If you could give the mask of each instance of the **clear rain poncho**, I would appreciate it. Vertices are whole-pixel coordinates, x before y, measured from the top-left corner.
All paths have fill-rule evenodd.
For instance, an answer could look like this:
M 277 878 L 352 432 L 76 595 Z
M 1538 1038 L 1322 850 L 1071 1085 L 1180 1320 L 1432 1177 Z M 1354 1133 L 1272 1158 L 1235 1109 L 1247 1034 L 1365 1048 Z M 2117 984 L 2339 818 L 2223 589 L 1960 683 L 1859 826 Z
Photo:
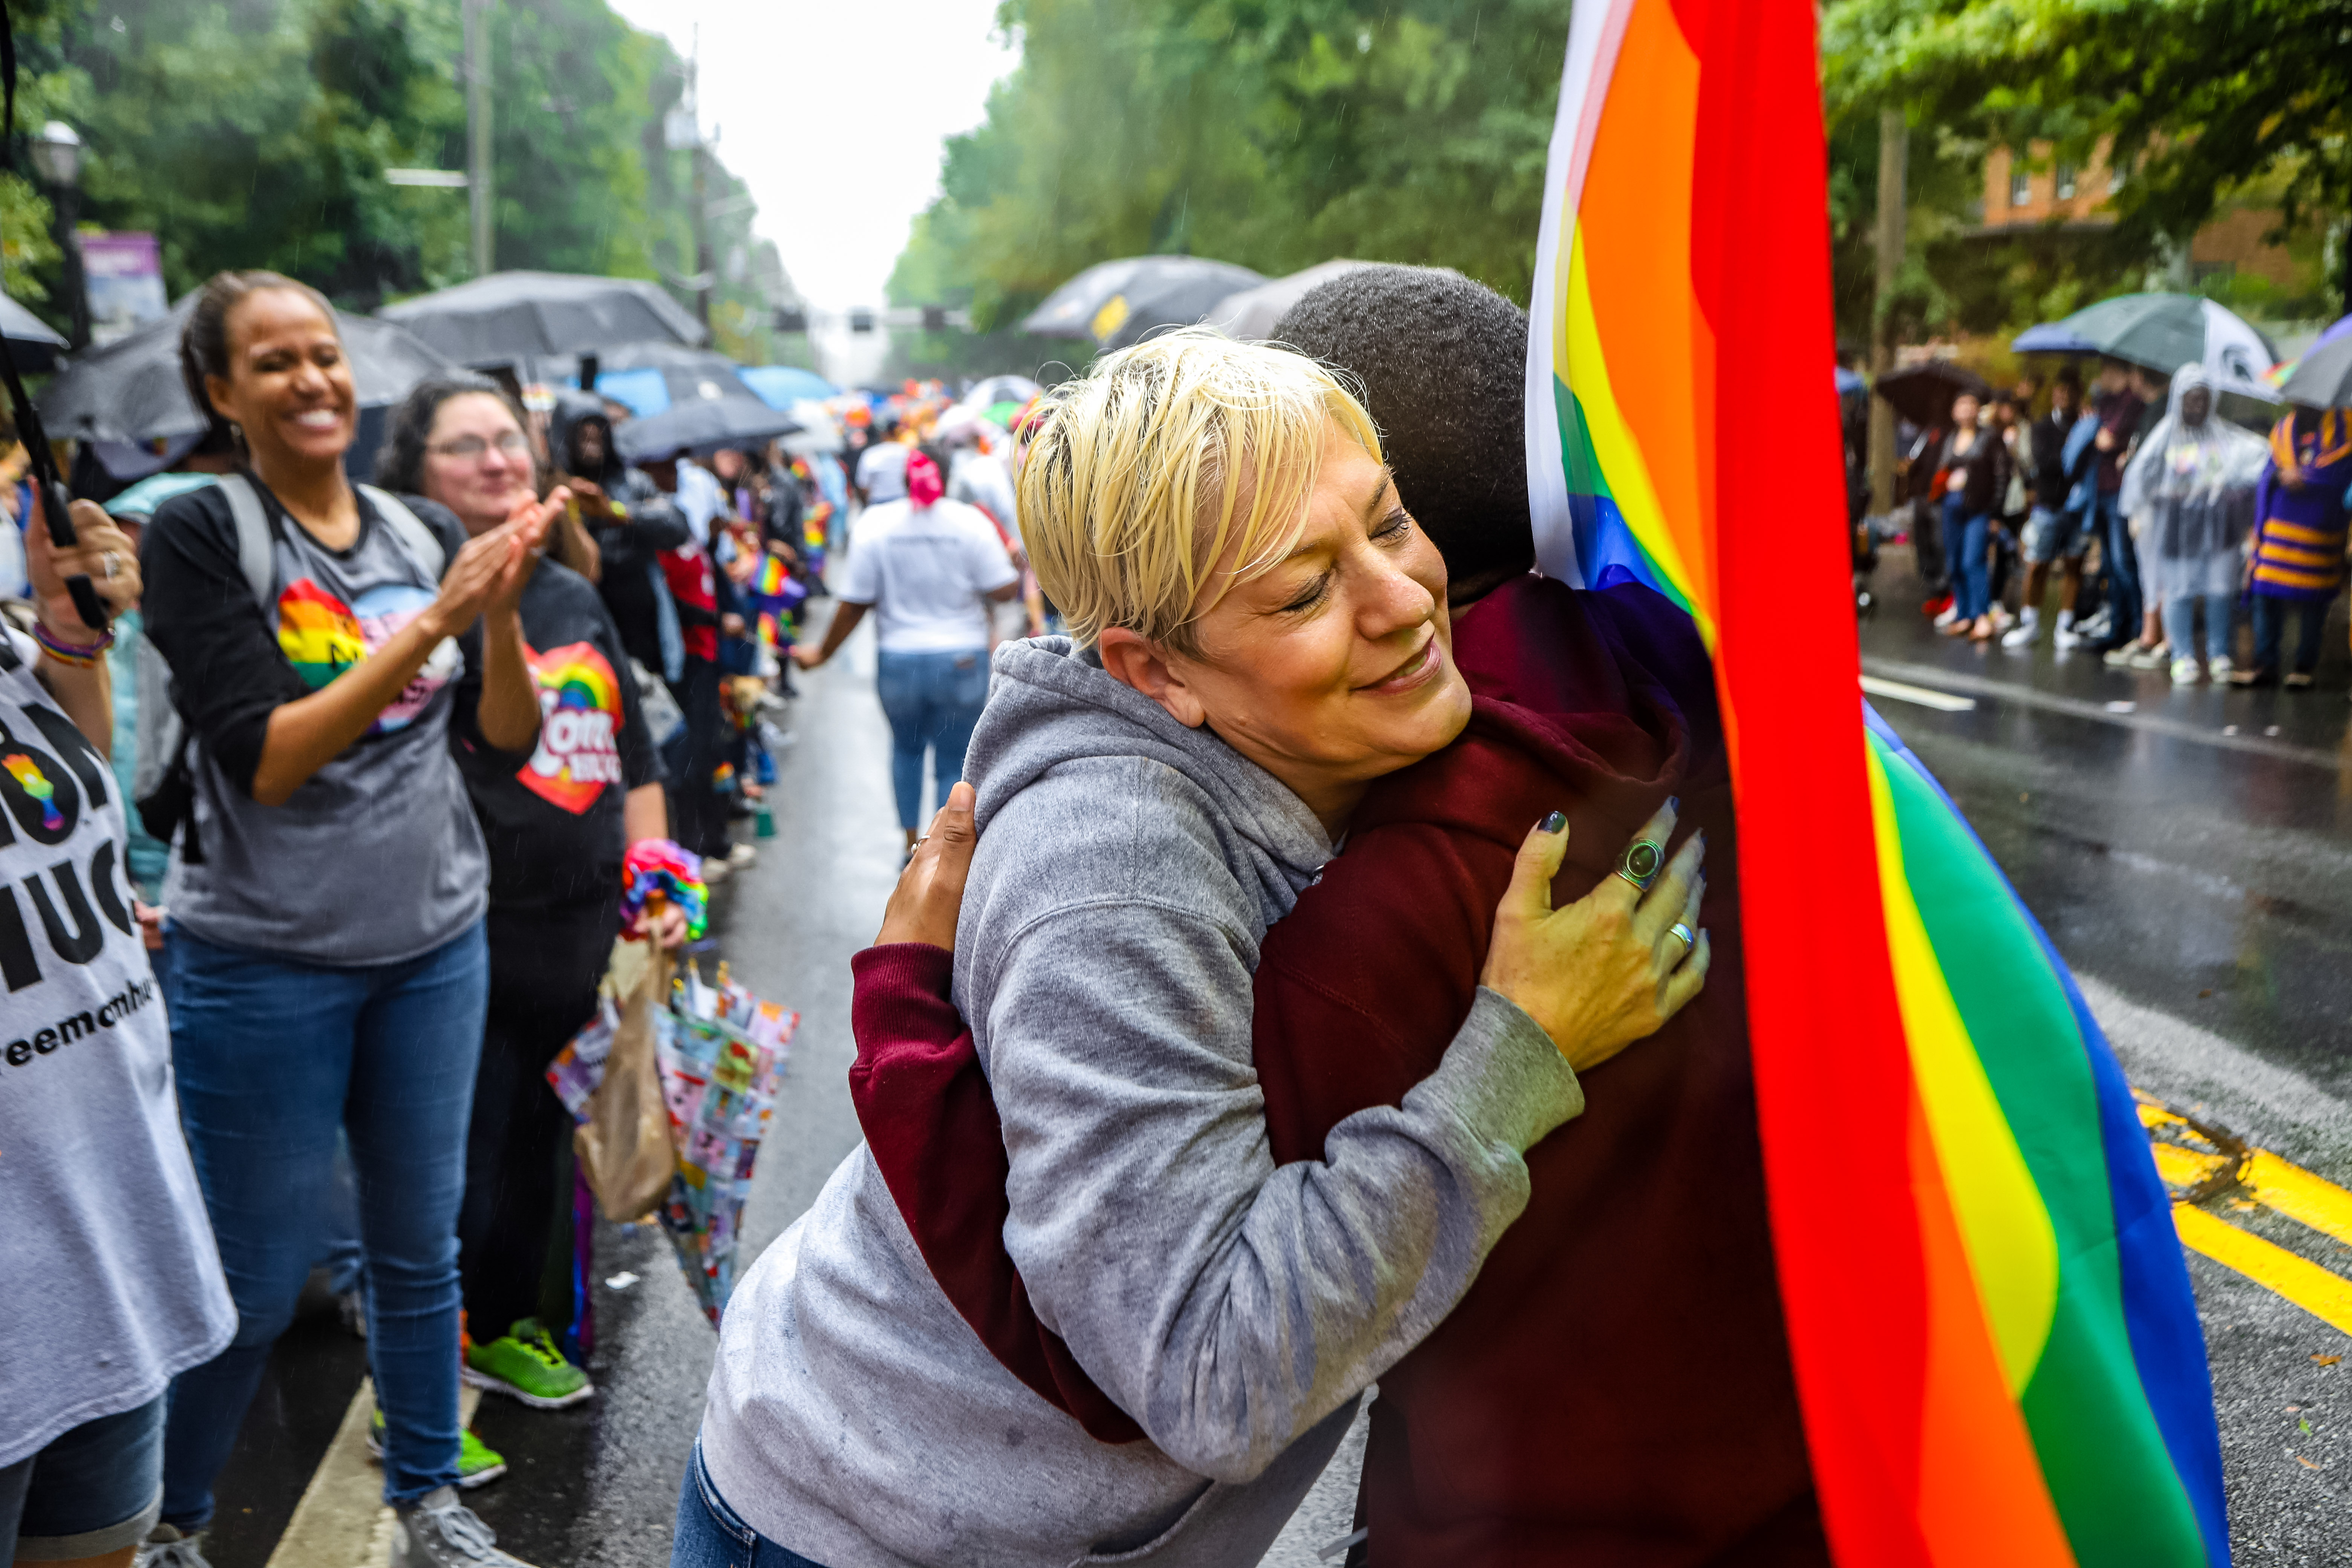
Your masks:
M 2124 515 L 2133 520 L 2146 594 L 2151 606 L 2178 597 L 2234 594 L 2240 586 L 2242 547 L 2252 523 L 2255 493 L 2268 451 L 2262 439 L 2222 418 L 2218 410 L 2218 388 L 2202 364 L 2183 364 L 2171 382 L 2167 415 L 2144 441 L 2125 470 L 2119 501 Z M 2181 411 L 2187 394 L 2201 387 L 2209 395 L 2202 422 L 2185 423 Z

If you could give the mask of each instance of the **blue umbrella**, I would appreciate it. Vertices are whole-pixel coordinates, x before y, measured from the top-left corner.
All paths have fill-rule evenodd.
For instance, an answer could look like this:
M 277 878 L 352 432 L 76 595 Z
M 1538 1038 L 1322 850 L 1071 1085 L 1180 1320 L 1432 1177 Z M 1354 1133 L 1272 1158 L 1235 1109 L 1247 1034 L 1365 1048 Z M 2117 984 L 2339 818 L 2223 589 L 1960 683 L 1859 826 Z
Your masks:
M 837 395 L 838 389 L 813 371 L 793 366 L 769 365 L 746 368 L 739 372 L 741 380 L 774 409 L 789 410 L 799 401 L 823 401 Z
M 2011 351 L 2021 353 L 2090 354 L 2099 352 L 2098 346 L 2078 335 L 2063 322 L 2041 323 L 2029 328 L 2012 341 Z

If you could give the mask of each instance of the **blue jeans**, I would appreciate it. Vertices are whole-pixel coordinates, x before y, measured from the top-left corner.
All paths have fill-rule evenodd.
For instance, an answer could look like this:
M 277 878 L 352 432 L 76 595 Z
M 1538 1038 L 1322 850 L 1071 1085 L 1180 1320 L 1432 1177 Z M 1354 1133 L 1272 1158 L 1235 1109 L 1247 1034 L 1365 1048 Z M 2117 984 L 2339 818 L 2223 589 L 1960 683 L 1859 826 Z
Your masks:
M 2094 513 L 2095 532 L 2102 542 L 2103 559 L 2107 577 L 2109 604 L 2111 607 L 2109 637 L 2117 644 L 2137 639 L 2144 616 L 2144 602 L 2136 545 L 2119 507 L 2119 492 L 2102 492 L 2096 498 Z
M 1961 623 L 1971 622 L 1988 612 L 1990 602 L 1988 551 L 1991 519 L 1989 513 L 1966 517 L 1964 497 L 1950 494 L 1944 499 L 1942 523 L 1958 618 Z
M 892 781 L 902 827 L 915 832 L 920 826 L 925 752 L 930 752 L 938 800 L 942 805 L 950 787 L 961 780 L 970 737 L 988 697 L 990 664 L 985 649 L 965 651 L 907 652 L 880 651 L 877 658 L 877 693 L 893 734 Z
M 213 1513 L 212 1483 L 233 1445 L 268 1356 L 320 1251 L 340 1127 L 346 1132 L 356 1174 L 370 1328 L 368 1357 L 385 1425 L 384 1499 L 405 1503 L 456 1480 L 458 1454 L 459 1286 L 457 1223 L 464 1184 L 464 1152 L 486 1010 L 488 969 L 483 927 L 478 923 L 436 950 L 400 963 L 332 968 L 210 944 L 177 928 L 169 936 L 175 971 L 171 1021 L 181 1113 L 240 1325 L 228 1349 L 174 1380 L 166 1430 L 163 1520 L 191 1531 Z
M 676 1520 L 670 1568 L 822 1568 L 818 1564 L 761 1536 L 737 1516 L 711 1482 L 705 1468 L 698 1437 L 683 1480 Z
M 2228 657 L 2231 652 L 2231 615 L 2234 595 L 2225 593 L 2199 595 L 2186 595 L 2168 598 L 2160 607 L 2163 627 L 2173 658 L 2196 658 L 2195 610 L 2201 598 L 2205 609 L 2206 629 L 2205 653 L 2209 659 Z
M 2257 594 L 2251 597 L 2254 646 L 2252 668 L 2258 671 L 2277 671 L 2283 653 L 2283 632 L 2291 622 L 2296 628 L 2296 649 L 2293 669 L 2307 675 L 2315 670 L 2321 652 L 2321 637 L 2330 603 L 2328 599 L 2287 599 Z
M 118 1552 L 142 1540 L 155 1521 L 161 1483 L 164 1397 L 160 1395 L 142 1405 L 70 1428 L 33 1455 L 0 1471 L 0 1564 L 15 1563 L 22 1550 L 28 1561 L 74 1561 Z

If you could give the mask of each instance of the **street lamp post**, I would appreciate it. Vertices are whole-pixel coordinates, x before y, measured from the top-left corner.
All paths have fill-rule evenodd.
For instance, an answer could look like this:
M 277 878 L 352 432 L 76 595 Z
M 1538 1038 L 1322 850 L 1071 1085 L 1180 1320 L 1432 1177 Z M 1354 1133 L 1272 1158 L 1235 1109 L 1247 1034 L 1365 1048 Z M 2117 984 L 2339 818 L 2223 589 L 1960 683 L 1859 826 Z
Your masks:
M 71 347 L 78 350 L 89 345 L 90 323 L 86 278 L 78 241 L 79 184 L 82 150 L 81 141 L 70 126 L 60 121 L 49 121 L 32 142 L 30 152 L 35 169 L 52 194 L 54 236 L 59 247 L 69 321 L 68 336 Z

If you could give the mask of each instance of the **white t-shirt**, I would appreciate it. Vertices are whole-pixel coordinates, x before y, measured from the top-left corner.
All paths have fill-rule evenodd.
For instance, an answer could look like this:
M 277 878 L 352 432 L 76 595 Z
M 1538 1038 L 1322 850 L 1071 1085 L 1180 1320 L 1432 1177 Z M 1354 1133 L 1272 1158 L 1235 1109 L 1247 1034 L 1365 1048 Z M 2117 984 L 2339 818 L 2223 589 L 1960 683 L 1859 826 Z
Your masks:
M 22 1460 L 75 1426 L 148 1404 L 178 1373 L 212 1358 L 232 1337 L 237 1323 L 178 1117 L 165 1009 L 132 916 L 124 864 L 126 829 L 117 780 L 34 677 L 35 644 L 10 629 L 0 658 L 0 1469 Z
M 982 512 L 962 503 L 944 500 L 919 510 L 902 500 L 866 508 L 853 540 L 845 576 L 837 592 L 845 602 L 874 605 L 879 649 L 891 652 L 984 651 L 990 644 L 990 625 L 983 595 L 1016 582 L 1018 575 L 993 526 Z
M 855 481 L 866 495 L 868 506 L 902 500 L 907 496 L 906 468 L 910 447 L 895 441 L 871 445 L 859 456 Z
M 710 542 L 712 520 L 730 510 L 730 501 L 726 489 L 713 473 L 683 458 L 677 464 L 677 491 L 674 500 L 687 520 L 695 542 L 708 549 Z
M 993 515 L 997 524 L 1009 532 L 1016 528 L 1017 498 L 1009 470 L 1002 459 L 990 453 L 967 451 L 957 454 L 947 488 L 950 498 L 979 505 Z

